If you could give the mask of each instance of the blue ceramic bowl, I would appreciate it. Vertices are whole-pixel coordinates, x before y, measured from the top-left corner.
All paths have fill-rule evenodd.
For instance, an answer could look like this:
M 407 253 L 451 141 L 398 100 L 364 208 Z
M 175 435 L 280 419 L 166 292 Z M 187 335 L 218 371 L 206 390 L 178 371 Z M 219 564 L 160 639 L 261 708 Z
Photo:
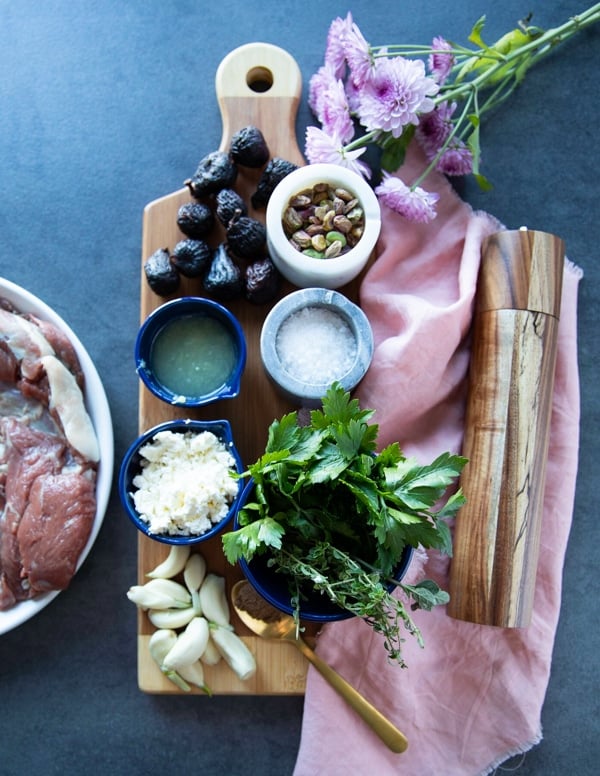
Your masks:
M 132 495 L 134 489 L 133 480 L 140 470 L 140 457 L 139 450 L 160 431 L 170 431 L 178 433 L 210 431 L 224 443 L 235 460 L 235 468 L 239 475 L 244 471 L 243 463 L 233 440 L 231 426 L 227 420 L 202 421 L 198 420 L 180 419 L 159 424 L 145 432 L 133 442 L 125 454 L 119 470 L 118 489 L 121 502 L 127 515 L 136 528 L 151 539 L 168 544 L 196 544 L 207 540 L 223 529 L 232 519 L 236 511 L 238 502 L 243 492 L 245 482 L 240 477 L 236 494 L 225 517 L 203 534 L 180 535 L 162 534 L 150 532 L 148 523 L 142 519 L 136 509 Z
M 135 344 L 135 362 L 138 375 L 149 390 L 162 401 L 181 407 L 197 407 L 222 399 L 235 397 L 239 394 L 241 379 L 246 363 L 246 341 L 241 325 L 232 313 L 219 303 L 202 297 L 183 297 L 165 303 L 152 312 L 140 327 Z
M 291 601 L 286 577 L 268 566 L 269 557 L 266 555 L 256 556 L 249 562 L 242 559 L 239 561 L 241 569 L 248 581 L 257 592 L 274 607 L 288 614 L 293 615 L 294 611 Z M 317 591 L 304 590 L 305 597 L 301 603 L 300 617 L 304 620 L 323 623 L 348 619 L 354 616 L 349 612 L 332 603 L 325 594 Z M 404 550 L 394 573 L 394 577 L 398 582 L 405 576 L 413 555 L 413 547 L 407 546 Z M 243 507 L 252 492 L 254 485 L 253 480 L 249 480 L 238 502 L 232 530 L 239 528 L 238 513 Z M 390 591 L 395 586 L 389 585 Z

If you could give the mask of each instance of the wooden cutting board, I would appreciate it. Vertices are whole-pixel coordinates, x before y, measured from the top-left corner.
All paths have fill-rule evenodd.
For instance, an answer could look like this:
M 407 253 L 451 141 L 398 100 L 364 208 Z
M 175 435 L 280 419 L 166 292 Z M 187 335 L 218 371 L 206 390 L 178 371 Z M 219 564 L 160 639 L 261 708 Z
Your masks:
M 296 141 L 295 121 L 302 88 L 301 74 L 295 60 L 281 48 L 266 43 L 250 43 L 234 50 L 221 63 L 216 74 L 216 94 L 221 114 L 223 129 L 220 150 L 228 150 L 232 135 L 244 126 L 253 125 L 261 129 L 273 157 L 278 156 L 302 166 L 305 162 Z M 275 302 L 259 306 L 241 300 L 225 304 L 239 319 L 247 339 L 247 363 L 238 397 L 193 410 L 172 407 L 152 396 L 140 381 L 139 398 L 139 432 L 172 418 L 229 419 L 236 444 L 246 465 L 257 459 L 264 450 L 269 425 L 275 419 L 295 408 L 279 395 L 264 373 L 260 358 L 259 341 L 262 322 Z M 233 614 L 232 622 L 256 656 L 258 669 L 255 678 L 241 683 L 225 663 L 206 668 L 206 680 L 214 694 L 300 694 L 304 692 L 307 662 L 290 644 L 266 642 L 251 634 Z M 148 204 L 143 215 L 141 293 L 141 321 L 170 297 L 160 298 L 149 289 L 143 271 L 143 263 L 157 248 L 171 249 L 184 237 L 177 227 L 176 219 L 179 206 L 192 200 L 187 186 Z M 154 629 L 143 612 L 138 614 L 138 682 L 140 689 L 152 693 L 179 693 L 179 689 L 162 675 L 148 654 L 148 641 Z M 210 571 L 226 576 L 228 590 L 242 575 L 238 567 L 227 563 L 221 549 L 221 537 L 217 536 L 200 546 Z M 169 547 L 140 535 L 138 549 L 138 581 L 146 581 L 145 574 L 166 556 Z M 249 214 L 264 221 L 265 211 L 254 211 L 250 205 L 250 195 L 255 191 L 261 171 L 240 168 L 235 187 L 249 205 Z M 183 279 L 176 296 L 206 295 L 198 280 Z M 341 291 L 356 300 L 359 279 Z M 205 147 L 191 163 L 190 178 L 201 157 L 216 149 Z M 224 239 L 224 232 L 215 229 L 213 245 Z M 294 289 L 290 284 L 283 284 L 279 298 Z

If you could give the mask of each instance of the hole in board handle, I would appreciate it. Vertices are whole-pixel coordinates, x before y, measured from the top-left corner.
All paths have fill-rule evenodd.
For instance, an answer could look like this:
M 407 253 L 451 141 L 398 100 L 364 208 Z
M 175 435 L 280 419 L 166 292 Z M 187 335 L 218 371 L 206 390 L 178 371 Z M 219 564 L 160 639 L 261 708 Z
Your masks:
M 251 69 L 247 74 L 246 83 L 251 90 L 258 93 L 263 93 L 269 91 L 273 84 L 273 74 L 268 68 L 259 66 Z

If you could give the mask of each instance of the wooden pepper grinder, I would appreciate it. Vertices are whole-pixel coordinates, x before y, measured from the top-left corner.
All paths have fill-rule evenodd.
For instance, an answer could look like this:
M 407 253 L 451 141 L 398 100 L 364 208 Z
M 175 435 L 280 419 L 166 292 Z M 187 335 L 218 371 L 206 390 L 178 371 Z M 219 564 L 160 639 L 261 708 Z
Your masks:
M 503 627 L 524 627 L 530 624 L 542 526 L 542 512 L 553 392 L 564 259 L 564 242 L 552 234 L 524 229 L 492 233 L 482 246 L 482 260 L 478 282 L 463 454 L 469 459 L 460 480 L 467 502 L 458 513 L 455 524 L 454 553 L 451 564 L 448 615 L 461 620 Z

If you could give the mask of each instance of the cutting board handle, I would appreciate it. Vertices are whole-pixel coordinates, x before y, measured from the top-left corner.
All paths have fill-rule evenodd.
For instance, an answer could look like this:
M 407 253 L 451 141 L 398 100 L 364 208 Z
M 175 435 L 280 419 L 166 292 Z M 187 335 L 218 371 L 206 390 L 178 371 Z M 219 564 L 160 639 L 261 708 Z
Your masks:
M 264 43 L 249 43 L 233 50 L 224 58 L 217 69 L 215 81 L 216 93 L 221 114 L 223 131 L 219 149 L 227 151 L 232 136 L 236 131 L 250 124 L 260 127 L 270 148 L 287 148 L 286 159 L 302 166 L 305 162 L 296 140 L 296 117 L 302 90 L 302 76 L 297 63 L 289 53 L 275 45 Z

